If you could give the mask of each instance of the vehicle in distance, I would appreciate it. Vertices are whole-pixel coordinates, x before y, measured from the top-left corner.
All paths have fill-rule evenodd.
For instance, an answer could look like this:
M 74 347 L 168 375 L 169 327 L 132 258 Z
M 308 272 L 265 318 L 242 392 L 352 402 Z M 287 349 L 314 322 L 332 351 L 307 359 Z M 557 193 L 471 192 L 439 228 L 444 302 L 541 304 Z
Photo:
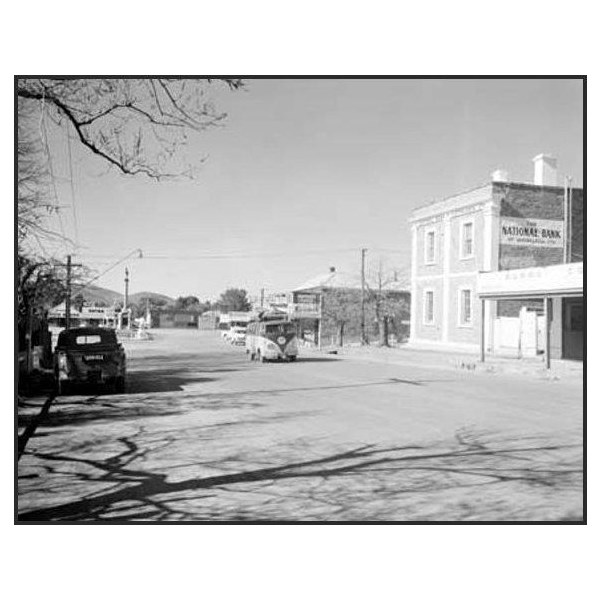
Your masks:
M 229 334 L 227 338 L 231 343 L 233 345 L 245 345 L 246 333 L 247 328 L 244 326 L 235 326 L 230 329 Z
M 260 362 L 264 362 L 268 360 L 278 360 L 295 361 L 298 355 L 298 347 L 296 327 L 292 322 L 281 320 L 283 321 L 255 321 L 250 323 L 247 328 L 246 335 L 246 352 L 249 356 L 251 360 L 256 360 Z
M 62 331 L 59 335 L 54 353 L 54 369 L 57 393 L 61 395 L 65 393 L 75 384 L 96 384 L 112 387 L 118 394 L 125 390 L 126 362 L 125 352 L 122 345 L 118 342 L 115 331 L 111 329 L 96 327 L 82 327 Z

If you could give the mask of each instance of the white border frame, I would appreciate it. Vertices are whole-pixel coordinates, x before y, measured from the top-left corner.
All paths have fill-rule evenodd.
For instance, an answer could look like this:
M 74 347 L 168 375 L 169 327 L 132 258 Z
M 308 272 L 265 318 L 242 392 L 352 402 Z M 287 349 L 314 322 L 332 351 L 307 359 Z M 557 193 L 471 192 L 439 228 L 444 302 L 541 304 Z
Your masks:
M 427 287 L 422 290 L 423 294 L 422 301 L 422 324 L 426 326 L 431 326 L 436 324 L 435 313 L 435 288 Z M 430 291 L 432 294 L 432 321 L 426 321 L 427 313 L 427 295 Z

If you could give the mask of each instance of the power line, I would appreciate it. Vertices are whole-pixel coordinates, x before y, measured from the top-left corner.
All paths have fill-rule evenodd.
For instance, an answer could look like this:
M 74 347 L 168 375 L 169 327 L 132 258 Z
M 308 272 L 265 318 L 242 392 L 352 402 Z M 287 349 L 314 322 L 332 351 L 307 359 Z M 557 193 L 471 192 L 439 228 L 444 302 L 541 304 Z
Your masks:
M 144 253 L 144 260 L 236 260 L 258 258 L 267 258 L 274 259 L 281 258 L 298 257 L 310 255 L 321 255 L 325 256 L 336 253 L 355 253 L 358 248 L 354 247 L 352 248 L 322 249 L 305 250 L 299 251 L 295 250 L 285 251 L 276 250 L 270 251 L 251 253 L 230 252 L 218 253 L 205 253 L 196 255 L 188 254 L 154 254 Z M 83 254 L 83 256 L 110 259 L 117 255 L 87 254 Z
M 142 258 L 142 252 L 140 249 L 136 249 L 120 259 L 96 276 L 91 279 L 80 286 L 78 291 L 81 291 L 86 288 L 99 279 L 109 271 L 116 267 L 130 258 L 135 254 L 138 254 L 138 258 Z
M 71 200 L 73 216 L 73 221 L 76 245 L 78 246 L 79 244 L 78 221 L 76 207 L 76 201 L 74 187 L 73 176 L 72 153 L 71 149 L 70 136 L 68 128 L 65 128 L 66 133 L 68 153 L 69 170 L 69 174 L 71 195 Z
M 42 134 L 42 139 L 47 157 L 48 165 L 54 198 L 54 207 L 56 212 L 60 227 L 63 245 L 67 252 L 69 249 L 66 240 L 67 240 L 61 215 L 55 178 L 52 163 L 52 159 L 48 142 L 48 136 L 45 115 L 45 106 L 43 103 L 42 108 L 41 126 L 40 131 Z M 58 252 L 58 248 L 53 254 L 52 258 L 55 258 Z

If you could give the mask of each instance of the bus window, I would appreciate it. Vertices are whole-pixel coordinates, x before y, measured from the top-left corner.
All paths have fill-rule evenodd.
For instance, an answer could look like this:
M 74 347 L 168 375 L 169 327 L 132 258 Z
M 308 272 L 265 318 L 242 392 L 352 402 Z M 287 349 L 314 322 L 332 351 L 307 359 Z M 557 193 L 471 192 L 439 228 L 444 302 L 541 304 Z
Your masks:
M 295 325 L 292 323 L 280 323 L 276 324 L 270 324 L 266 326 L 267 333 L 271 334 L 284 335 L 294 333 L 296 332 Z

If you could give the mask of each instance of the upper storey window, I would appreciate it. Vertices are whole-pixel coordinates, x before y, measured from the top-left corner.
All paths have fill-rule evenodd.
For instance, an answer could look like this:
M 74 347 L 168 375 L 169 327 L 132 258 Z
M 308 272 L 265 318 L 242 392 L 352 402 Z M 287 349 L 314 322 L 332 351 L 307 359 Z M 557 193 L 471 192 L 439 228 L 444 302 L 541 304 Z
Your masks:
M 425 255 L 424 260 L 425 264 L 434 264 L 436 261 L 436 243 L 437 243 L 435 230 L 426 230 L 425 235 Z
M 460 254 L 461 259 L 471 258 L 474 254 L 474 240 L 473 233 L 474 225 L 472 221 L 462 222 L 461 231 Z

